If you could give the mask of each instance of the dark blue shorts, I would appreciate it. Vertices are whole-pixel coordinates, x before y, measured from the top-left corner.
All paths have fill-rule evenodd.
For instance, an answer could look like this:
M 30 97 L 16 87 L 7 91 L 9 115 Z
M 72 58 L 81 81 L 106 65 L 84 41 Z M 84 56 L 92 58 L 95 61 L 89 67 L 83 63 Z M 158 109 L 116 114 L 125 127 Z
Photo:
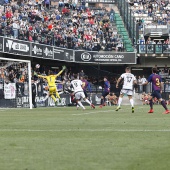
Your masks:
M 153 91 L 151 95 L 153 98 L 156 97 L 158 99 L 162 98 L 160 91 L 156 90 L 157 91 Z
M 102 94 L 103 97 L 105 98 L 109 93 L 110 92 L 103 91 Z
M 87 99 L 88 96 L 86 91 L 84 91 L 85 96 Z

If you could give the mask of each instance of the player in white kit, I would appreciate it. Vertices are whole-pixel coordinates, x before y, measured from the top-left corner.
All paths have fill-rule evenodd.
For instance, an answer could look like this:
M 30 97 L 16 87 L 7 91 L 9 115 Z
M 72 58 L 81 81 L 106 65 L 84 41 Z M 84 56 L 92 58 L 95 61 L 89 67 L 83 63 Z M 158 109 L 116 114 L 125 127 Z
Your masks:
M 125 70 L 125 74 L 124 72 L 119 78 L 116 84 L 116 88 L 118 88 L 119 83 L 123 78 L 123 86 L 120 92 L 120 95 L 118 101 L 118 105 L 116 109 L 117 112 L 120 108 L 121 102 L 122 104 L 122 99 L 125 93 L 126 94 L 127 94 L 129 98 L 130 103 L 132 108 L 132 113 L 134 113 L 134 102 L 132 96 L 133 92 L 133 88 L 134 84 L 138 83 L 136 81 L 136 80 L 135 76 L 131 73 L 131 71 L 129 67 L 128 66 Z
M 82 99 L 86 102 L 94 109 L 95 109 L 95 106 L 87 99 L 86 98 L 82 87 L 83 83 L 81 80 L 77 79 L 77 75 L 74 75 L 74 80 L 71 81 L 71 84 L 74 90 L 74 94 L 78 104 L 83 108 L 84 111 L 85 109 L 85 108 L 81 102 L 81 98 Z

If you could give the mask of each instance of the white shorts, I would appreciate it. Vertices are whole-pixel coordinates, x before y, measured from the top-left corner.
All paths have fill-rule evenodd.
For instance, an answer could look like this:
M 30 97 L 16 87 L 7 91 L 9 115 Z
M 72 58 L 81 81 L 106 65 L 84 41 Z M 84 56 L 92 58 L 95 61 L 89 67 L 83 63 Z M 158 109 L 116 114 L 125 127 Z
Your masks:
M 129 89 L 122 89 L 120 92 L 120 94 L 127 94 L 128 96 L 132 96 L 133 94 L 133 90 Z
M 85 96 L 85 95 L 83 91 L 81 92 L 76 92 L 75 94 L 75 98 L 78 100 L 80 100 L 82 97 L 84 100 Z

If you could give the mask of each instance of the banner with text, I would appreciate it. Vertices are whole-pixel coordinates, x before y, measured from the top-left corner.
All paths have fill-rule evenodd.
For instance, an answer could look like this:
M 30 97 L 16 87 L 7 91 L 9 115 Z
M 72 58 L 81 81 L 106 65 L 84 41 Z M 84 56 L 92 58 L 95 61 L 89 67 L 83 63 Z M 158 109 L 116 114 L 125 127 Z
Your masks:
M 71 62 L 74 62 L 74 57 L 73 50 L 65 49 L 54 47 L 54 58 L 55 60 L 59 60 Z
M 53 46 L 43 45 L 43 58 L 46 59 L 54 59 L 53 48 Z
M 43 58 L 43 47 L 44 45 L 33 43 L 32 44 L 31 50 L 32 54 L 31 56 L 33 57 L 42 58 Z
M 43 44 L 36 43 L 19 40 L 10 38 L 0 37 L 0 51 L 16 55 L 27 56 L 46 59 L 56 60 L 68 62 L 86 63 L 90 63 L 111 64 L 136 64 L 136 53 L 134 52 L 127 53 L 125 52 L 113 52 L 105 51 L 101 52 L 93 51 L 75 50 L 56 47 Z
M 14 83 L 7 83 L 9 84 L 4 83 L 4 98 L 7 99 L 15 99 L 16 95 L 16 84 Z
M 151 36 L 149 35 L 156 36 L 168 36 L 170 33 L 170 25 L 145 25 L 144 28 L 144 35 L 147 36 Z
M 136 53 L 125 53 L 121 52 L 117 53 L 107 52 L 100 52 L 84 51 L 75 51 L 75 62 L 89 63 L 93 63 L 108 64 L 136 64 Z
M 3 37 L 0 37 L 0 52 L 3 52 L 4 43 L 3 39 L 4 41 Z
M 30 56 L 31 55 L 30 52 L 30 42 L 22 41 L 14 39 L 6 38 L 4 38 L 4 52 L 9 53 L 15 54 L 18 55 Z

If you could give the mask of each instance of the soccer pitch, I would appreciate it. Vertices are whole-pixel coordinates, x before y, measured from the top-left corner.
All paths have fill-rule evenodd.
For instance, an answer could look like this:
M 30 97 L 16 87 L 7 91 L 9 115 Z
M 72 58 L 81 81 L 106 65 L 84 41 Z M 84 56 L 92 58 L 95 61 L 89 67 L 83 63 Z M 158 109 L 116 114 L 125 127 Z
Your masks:
M 135 113 L 131 113 L 131 109 L 130 106 L 122 106 L 122 109 L 117 112 L 115 110 L 116 106 L 108 106 L 101 109 L 97 107 L 93 110 L 88 106 L 86 111 L 78 110 L 74 107 L 53 108 L 21 109 L 0 109 L 0 169 L 3 170 L 165 170 L 169 169 L 170 165 L 169 156 L 170 158 L 170 115 L 164 115 L 161 113 L 165 110 L 160 106 L 154 106 L 155 113 L 151 114 L 146 114 L 150 106 L 135 106 Z

